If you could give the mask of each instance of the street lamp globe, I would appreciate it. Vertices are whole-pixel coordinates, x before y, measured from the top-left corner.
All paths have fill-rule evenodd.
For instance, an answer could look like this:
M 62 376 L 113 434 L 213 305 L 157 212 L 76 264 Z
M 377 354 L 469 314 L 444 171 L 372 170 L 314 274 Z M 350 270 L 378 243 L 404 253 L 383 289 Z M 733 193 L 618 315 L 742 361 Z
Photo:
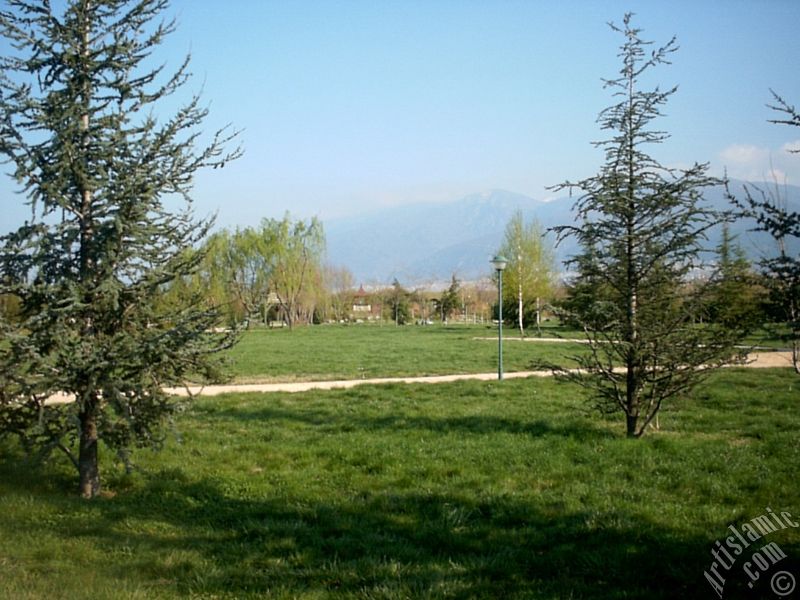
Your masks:
M 506 268 L 508 261 L 503 255 L 498 254 L 490 261 L 494 267 L 496 271 L 502 271 Z

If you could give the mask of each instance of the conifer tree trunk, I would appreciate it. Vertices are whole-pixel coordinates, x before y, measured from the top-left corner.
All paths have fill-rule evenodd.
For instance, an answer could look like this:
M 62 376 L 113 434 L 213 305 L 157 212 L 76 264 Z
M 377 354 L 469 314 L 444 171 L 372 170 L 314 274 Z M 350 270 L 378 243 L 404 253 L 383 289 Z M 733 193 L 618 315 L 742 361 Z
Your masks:
M 79 490 L 81 497 L 89 499 L 94 497 L 100 492 L 100 482 L 98 458 L 98 432 L 96 411 L 98 402 L 98 394 L 91 388 L 91 381 L 86 381 L 86 389 L 79 390 L 83 405 L 79 415 L 80 424 L 79 463 Z M 93 194 L 87 174 L 78 177 L 81 198 L 80 249 L 80 275 L 83 291 L 88 296 L 84 299 L 88 308 L 84 322 L 83 335 L 90 340 L 95 334 L 94 318 L 92 311 L 93 295 L 85 291 L 93 289 L 92 280 L 95 275 L 96 262 L 93 256 L 92 246 L 94 237 L 93 216 Z M 83 109 L 80 119 L 81 141 L 82 150 L 85 157 L 89 151 L 90 108 L 92 100 L 91 85 L 88 76 L 82 86 L 81 102 Z M 83 32 L 81 54 L 87 73 L 89 60 L 90 26 L 88 19 L 82 24 Z M 90 1 L 84 3 L 84 19 L 90 8 Z
M 100 491 L 100 484 L 97 417 L 95 408 L 98 400 L 95 394 L 90 399 L 86 400 L 83 409 L 80 414 L 80 436 L 78 466 L 79 470 L 79 494 L 86 499 L 94 498 Z

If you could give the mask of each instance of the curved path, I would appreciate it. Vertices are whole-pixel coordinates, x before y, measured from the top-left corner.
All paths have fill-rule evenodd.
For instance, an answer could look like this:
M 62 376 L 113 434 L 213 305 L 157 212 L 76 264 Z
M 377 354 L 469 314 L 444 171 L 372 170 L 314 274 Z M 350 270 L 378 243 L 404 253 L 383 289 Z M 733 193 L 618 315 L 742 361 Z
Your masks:
M 496 380 L 497 372 L 480 373 L 428 376 L 391 377 L 366 379 L 268 383 L 234 384 L 164 388 L 166 392 L 179 396 L 214 396 L 227 393 L 255 392 L 260 393 L 285 392 L 291 393 L 315 390 L 346 389 L 367 384 L 410 383 L 440 383 L 464 380 L 482 380 L 487 381 Z M 769 368 L 792 367 L 791 352 L 750 353 L 748 363 L 744 365 L 730 365 L 752 368 Z M 547 377 L 552 375 L 551 371 L 519 371 L 504 373 L 504 379 L 511 379 L 533 377 Z M 71 394 L 57 393 L 48 399 L 45 404 L 54 404 L 70 402 L 75 399 Z
M 196 395 L 205 396 L 213 396 L 226 393 L 255 392 L 263 393 L 278 392 L 303 392 L 313 390 L 345 389 L 367 384 L 406 383 L 439 383 L 463 380 L 497 380 L 497 372 L 481 373 L 431 376 L 374 378 L 368 379 L 321 381 L 212 385 L 183 388 L 166 388 L 166 392 L 180 396 Z M 792 367 L 791 352 L 750 353 L 748 363 L 744 366 L 752 368 Z M 534 377 L 546 377 L 551 375 L 551 371 L 522 371 L 504 373 L 504 379 Z

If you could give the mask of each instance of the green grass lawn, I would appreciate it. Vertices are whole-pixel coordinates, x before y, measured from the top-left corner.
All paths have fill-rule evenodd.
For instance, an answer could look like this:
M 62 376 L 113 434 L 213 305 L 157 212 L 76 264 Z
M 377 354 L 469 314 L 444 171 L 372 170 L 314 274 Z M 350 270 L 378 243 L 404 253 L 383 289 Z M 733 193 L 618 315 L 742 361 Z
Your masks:
M 390 385 L 298 394 L 240 394 L 199 400 L 176 420 L 179 441 L 171 437 L 162 453 L 139 452 L 134 456 L 141 469 L 127 476 L 105 455 L 106 496 L 90 503 L 76 499 L 74 474 L 59 462 L 46 467 L 24 463 L 10 444 L 0 445 L 0 598 L 716 598 L 702 573 L 711 566 L 713 543 L 730 535 L 727 525 L 745 523 L 770 508 L 800 517 L 800 435 L 799 379 L 789 369 L 753 371 L 732 369 L 715 375 L 701 390 L 661 415 L 661 429 L 640 440 L 625 440 L 620 417 L 601 418 L 586 412 L 587 402 L 578 388 L 546 379 L 423 385 Z M 800 529 L 787 528 L 760 540 L 776 542 L 788 557 L 756 583 L 756 597 L 770 597 L 769 576 L 778 568 L 800 576 Z M 748 597 L 742 555 L 728 574 L 724 598 Z
M 497 370 L 497 327 L 464 325 L 403 326 L 362 324 L 349 326 L 329 325 L 289 329 L 257 329 L 245 332 L 239 344 L 229 352 L 230 370 L 236 381 L 278 381 L 340 379 L 487 372 Z M 585 351 L 581 344 L 544 344 L 518 341 L 518 331 L 505 329 L 504 368 L 508 371 L 528 370 L 537 361 L 544 360 L 569 365 L 563 356 Z M 551 336 L 554 327 L 547 331 Z
M 405 326 L 360 324 L 356 325 L 325 325 L 287 329 L 255 329 L 244 333 L 238 345 L 228 352 L 229 370 L 235 382 L 350 379 L 491 372 L 497 370 L 497 326 L 461 325 Z M 575 364 L 567 358 L 588 351 L 583 344 L 520 341 L 518 332 L 509 326 L 504 331 L 504 367 L 507 372 L 533 369 L 542 363 L 570 366 Z M 564 327 L 550 325 L 543 328 L 543 338 L 561 337 L 568 339 L 583 338 L 585 334 Z M 771 338 L 763 331 L 749 337 L 746 344 L 779 347 L 782 342 Z M 529 330 L 528 337 L 533 337 L 534 330 Z

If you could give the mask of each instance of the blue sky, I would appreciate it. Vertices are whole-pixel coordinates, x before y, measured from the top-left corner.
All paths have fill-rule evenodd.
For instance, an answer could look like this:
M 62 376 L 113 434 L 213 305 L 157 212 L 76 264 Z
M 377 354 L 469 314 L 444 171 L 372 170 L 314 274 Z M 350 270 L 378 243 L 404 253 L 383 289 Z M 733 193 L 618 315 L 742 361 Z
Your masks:
M 632 10 L 644 37 L 663 44 L 674 34 L 680 46 L 672 65 L 658 68 L 655 81 L 663 86 L 680 85 L 659 125 L 673 137 L 653 154 L 674 167 L 708 160 L 716 174 L 726 168 L 732 177 L 762 180 L 772 167 L 791 183 L 800 184 L 800 155 L 791 158 L 784 149 L 800 143 L 800 129 L 767 124 L 770 87 L 799 105 L 800 3 L 795 0 L 706 0 L 658 2 L 379 0 L 365 1 L 173 0 L 168 14 L 178 17 L 178 28 L 159 56 L 173 66 L 189 51 L 195 76 L 186 92 L 201 89 L 211 109 L 208 129 L 230 122 L 242 130 L 245 157 L 222 170 L 203 173 L 197 178 L 195 195 L 198 214 L 217 212 L 219 225 L 245 225 L 289 211 L 296 216 L 330 218 L 408 202 L 454 200 L 469 193 L 499 188 L 546 199 L 548 186 L 595 173 L 603 157 L 589 142 L 603 137 L 595 123 L 598 112 L 612 101 L 600 78 L 615 76 L 620 36 L 609 29 L 607 21 L 620 22 L 625 11 Z M 4 206 L 0 223 L 6 231 L 24 214 L 7 181 L 0 186 Z

